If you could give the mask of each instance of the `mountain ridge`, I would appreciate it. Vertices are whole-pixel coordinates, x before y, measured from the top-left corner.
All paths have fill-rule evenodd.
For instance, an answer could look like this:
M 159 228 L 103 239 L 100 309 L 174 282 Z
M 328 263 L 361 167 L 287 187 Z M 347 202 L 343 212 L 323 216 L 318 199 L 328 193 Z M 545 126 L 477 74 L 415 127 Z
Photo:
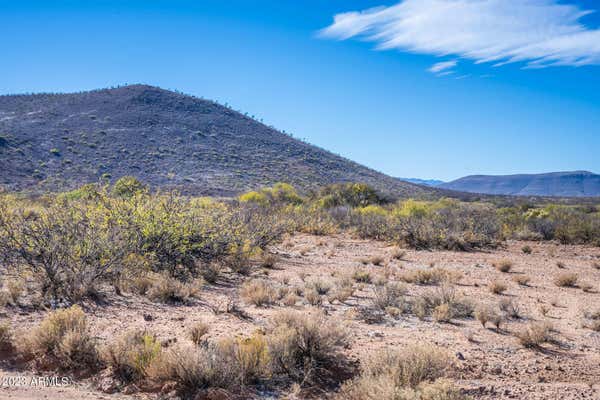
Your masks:
M 453 181 L 441 184 L 437 188 L 473 193 L 479 193 L 493 195 L 532 196 L 575 197 L 593 197 L 600 196 L 600 175 L 588 171 L 579 170 L 575 171 L 564 171 L 536 174 L 490 175 L 472 175 L 463 177 Z
M 280 181 L 288 182 L 303 190 L 310 190 L 326 184 L 344 182 L 361 182 L 369 184 L 382 192 L 397 196 L 419 196 L 431 193 L 427 188 L 401 181 L 316 146 L 303 142 L 218 103 L 144 84 L 136 84 L 114 88 L 72 93 L 13 94 L 0 96 L 0 171 L 0 185 L 9 190 L 46 191 L 68 190 L 89 182 L 105 179 L 112 180 L 125 175 L 134 175 L 156 188 L 176 189 L 188 194 L 233 195 Z

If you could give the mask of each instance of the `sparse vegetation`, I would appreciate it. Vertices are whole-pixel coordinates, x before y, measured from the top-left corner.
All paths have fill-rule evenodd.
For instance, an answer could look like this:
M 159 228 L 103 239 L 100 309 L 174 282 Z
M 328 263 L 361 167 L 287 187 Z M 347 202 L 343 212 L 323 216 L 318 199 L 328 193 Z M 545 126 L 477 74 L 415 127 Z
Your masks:
M 274 303 L 277 297 L 277 293 L 272 284 L 264 280 L 258 279 L 254 279 L 244 283 L 240 290 L 241 297 L 248 303 L 258 306 L 266 306 Z
M 496 280 L 489 283 L 488 288 L 491 293 L 498 295 L 503 294 L 507 289 L 507 285 L 504 283 Z
M 512 280 L 516 283 L 521 286 L 528 286 L 531 279 L 529 276 L 520 274 L 518 275 L 513 276 Z
M 99 358 L 95 342 L 89 333 L 85 314 L 79 306 L 72 306 L 71 308 L 53 311 L 36 327 L 29 332 L 23 340 L 18 343 L 20 352 L 25 358 L 34 360 L 41 368 L 69 370 L 95 370 L 99 365 Z
M 341 349 L 348 343 L 348 333 L 342 325 L 328 319 L 322 313 L 316 312 L 311 314 L 289 311 L 282 311 L 274 316 L 267 338 L 270 357 L 275 372 L 286 375 L 297 382 L 306 384 L 320 380 L 334 379 L 334 371 L 339 371 L 346 363 Z
M 512 261 L 508 260 L 502 260 L 495 263 L 494 266 L 497 270 L 504 273 L 508 273 L 512 269 L 513 265 Z
M 529 348 L 538 348 L 543 344 L 551 341 L 551 332 L 552 328 L 550 324 L 546 322 L 535 322 L 529 324 L 520 331 L 517 335 L 519 341 L 524 347 Z
M 384 350 L 374 355 L 362 366 L 360 376 L 343 386 L 338 399 L 359 400 L 392 400 L 401 399 L 444 400 L 459 400 L 464 399 L 459 390 L 450 381 L 442 379 L 452 365 L 449 356 L 441 349 L 428 345 L 414 345 L 406 349 L 400 350 Z
M 578 281 L 578 275 L 574 273 L 565 273 L 557 276 L 554 280 L 555 285 L 561 287 L 575 287 Z

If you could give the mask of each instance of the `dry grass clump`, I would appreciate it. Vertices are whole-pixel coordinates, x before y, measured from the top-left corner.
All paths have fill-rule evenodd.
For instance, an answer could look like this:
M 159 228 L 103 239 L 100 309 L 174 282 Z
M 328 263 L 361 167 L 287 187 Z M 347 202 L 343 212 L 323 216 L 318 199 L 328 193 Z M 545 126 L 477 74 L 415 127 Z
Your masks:
M 476 319 L 481 323 L 485 329 L 488 322 L 495 326 L 498 331 L 503 321 L 503 317 L 500 313 L 496 311 L 496 309 L 490 306 L 483 305 L 479 305 L 475 310 L 474 314 Z
M 583 283 L 579 285 L 583 292 L 589 293 L 593 291 L 594 290 L 594 286 L 592 284 L 588 283 Z
M 421 269 L 409 271 L 401 275 L 400 279 L 408 283 L 413 283 L 421 285 L 436 285 L 443 282 L 452 283 L 458 283 L 462 278 L 462 273 L 458 271 L 453 271 L 443 268 L 439 268 L 425 269 Z
M 557 276 L 554 280 L 555 285 L 559 287 L 575 287 L 577 283 L 578 279 L 578 275 L 574 273 L 565 273 Z
M 505 283 L 498 281 L 493 281 L 489 283 L 488 288 L 491 293 L 499 295 L 499 294 L 503 294 L 507 289 L 507 285 Z
M 200 270 L 200 274 L 205 281 L 212 284 L 216 283 L 222 273 L 223 267 L 220 263 L 216 262 L 212 262 L 202 266 Z
M 382 286 L 375 286 L 373 290 L 374 293 L 373 302 L 374 307 L 379 310 L 385 310 L 390 307 L 404 309 L 406 305 L 404 298 L 407 289 L 397 283 L 388 283 Z
M 27 359 L 34 359 L 41 368 L 52 368 L 57 367 L 64 370 L 93 370 L 99 366 L 99 358 L 96 345 L 88 330 L 85 314 L 81 308 L 75 305 L 67 309 L 53 311 L 39 325 L 29 332 L 20 344 L 19 352 L 23 354 Z
M 584 322 L 583 326 L 589 329 L 591 329 L 597 332 L 600 332 L 600 309 L 598 309 L 594 311 L 585 311 L 584 314 Z
M 321 312 L 306 313 L 286 310 L 278 313 L 273 318 L 267 337 L 268 346 L 272 367 L 275 373 L 286 375 L 294 381 L 308 384 L 315 381 L 332 379 L 335 374 L 345 364 L 342 350 L 348 343 L 349 338 L 346 329 L 340 324 L 335 321 L 330 320 Z
M 126 333 L 108 346 L 103 352 L 103 358 L 112 371 L 115 376 L 123 382 L 127 383 L 141 380 L 147 376 L 147 371 L 152 363 L 157 360 L 162 351 L 161 345 L 152 334 L 142 331 L 131 331 Z
M 451 366 L 450 358 L 446 352 L 439 348 L 428 345 L 413 345 L 406 349 L 401 350 L 384 350 L 379 352 L 365 362 L 358 377 L 344 384 L 337 399 L 352 400 L 456 400 L 464 399 L 459 390 L 449 381 L 443 378 Z
M 13 347 L 13 337 L 9 323 L 0 324 L 0 352 L 12 351 Z
M 197 298 L 200 292 L 201 282 L 197 281 L 187 282 L 182 282 L 179 280 L 171 277 L 164 274 L 160 274 L 153 279 L 151 286 L 147 290 L 147 296 L 153 301 L 164 303 L 187 303 L 193 298 Z
M 391 258 L 395 260 L 402 260 L 404 259 L 406 255 L 406 251 L 403 250 L 399 248 L 394 248 L 391 252 Z
M 10 294 L 5 290 L 0 290 L 0 309 L 6 307 L 9 303 L 10 305 Z
M 275 268 L 278 262 L 279 261 L 277 256 L 273 254 L 265 254 L 262 258 L 260 265 L 262 268 L 266 268 L 271 269 Z
M 434 308 L 432 313 L 432 317 L 436 322 L 445 323 L 449 323 L 451 320 L 453 316 L 450 306 L 446 303 L 438 305 Z
M 210 329 L 209 325 L 203 321 L 199 321 L 192 326 L 189 331 L 189 337 L 192 342 L 197 345 L 203 344 L 205 341 L 205 337 L 208 333 Z
M 322 295 L 327 295 L 332 288 L 332 286 L 331 282 L 325 280 L 320 278 L 315 278 L 306 284 L 306 289 L 310 290 L 314 290 L 317 294 Z
M 178 390 L 183 398 L 214 398 L 209 396 L 207 390 L 218 388 L 237 392 L 241 392 L 245 386 L 254 383 L 259 379 L 267 376 L 270 370 L 270 360 L 266 339 L 262 334 L 256 334 L 248 338 L 226 339 L 216 343 L 209 343 L 205 346 L 199 347 L 190 347 L 182 346 L 168 350 L 157 356 L 147 370 L 148 378 L 154 381 L 163 382 L 167 381 L 175 383 Z M 228 394 L 221 391 L 219 397 L 224 396 L 229 398 Z
M 494 262 L 494 267 L 499 271 L 504 273 L 508 273 L 512 269 L 513 265 L 512 261 L 508 260 L 501 260 L 495 263 Z
M 412 305 L 412 310 L 415 315 L 421 319 L 433 314 L 437 308 L 438 317 L 442 317 L 443 312 L 446 312 L 446 307 L 439 307 L 446 304 L 448 313 L 444 319 L 449 320 L 453 318 L 470 318 L 473 314 L 473 305 L 468 299 L 463 296 L 457 294 L 455 290 L 450 286 L 443 286 L 435 290 L 423 293 L 417 297 Z
M 282 300 L 283 305 L 290 307 L 292 307 L 296 305 L 296 304 L 300 299 L 300 297 L 294 293 L 288 293 Z
M 345 303 L 348 299 L 354 295 L 354 288 L 351 286 L 339 286 L 329 295 L 328 300 L 331 303 L 337 300 L 337 301 L 341 303 Z
M 240 295 L 245 302 L 259 306 L 264 306 L 273 304 L 277 297 L 277 291 L 271 283 L 260 279 L 254 279 L 244 283 L 240 289 Z
M 499 304 L 499 308 L 508 318 L 515 319 L 521 319 L 522 317 L 521 310 L 519 306 L 516 302 L 511 299 L 502 299 Z
M 23 281 L 19 279 L 15 280 L 14 279 L 5 283 L 6 291 L 9 295 L 11 304 L 18 305 L 19 301 L 23 294 L 25 290 L 25 285 Z
M 532 249 L 529 245 L 526 245 L 521 248 L 521 249 L 524 254 L 531 254 L 533 250 Z
M 318 306 L 322 305 L 323 301 L 323 297 L 314 289 L 307 289 L 304 295 L 305 300 L 309 303 L 307 304 L 309 304 L 313 306 Z
M 529 324 L 521 331 L 517 334 L 519 341 L 524 347 L 529 348 L 538 348 L 542 344 L 546 343 L 552 340 L 551 335 L 552 328 L 550 324 L 546 322 L 535 322 Z
M 383 264 L 384 260 L 385 259 L 381 256 L 374 256 L 369 259 L 370 263 L 376 266 L 379 266 Z
M 352 276 L 352 277 L 356 282 L 361 283 L 366 283 L 368 284 L 372 282 L 372 277 L 369 271 L 357 269 L 358 270 L 355 270 Z
M 521 286 L 528 286 L 531 279 L 529 276 L 520 274 L 518 275 L 513 276 L 512 280 L 516 283 Z

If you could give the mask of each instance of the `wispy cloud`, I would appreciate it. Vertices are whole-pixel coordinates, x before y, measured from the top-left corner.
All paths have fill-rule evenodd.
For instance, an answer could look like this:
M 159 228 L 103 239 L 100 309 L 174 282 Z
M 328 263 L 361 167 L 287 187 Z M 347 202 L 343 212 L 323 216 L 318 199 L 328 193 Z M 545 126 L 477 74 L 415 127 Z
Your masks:
M 579 66 L 593 64 L 600 65 L 600 29 L 587 27 L 580 20 L 591 11 L 557 0 L 405 0 L 396 5 L 343 13 L 335 15 L 333 24 L 321 31 L 322 36 L 343 40 L 354 38 L 375 42 L 380 50 L 393 49 L 442 56 L 453 55 L 472 60 L 478 63 L 492 63 L 496 66 L 523 61 L 528 68 L 541 68 L 551 66 Z M 440 74 L 450 66 L 449 62 L 435 64 L 430 71 L 438 66 Z
M 435 64 L 428 69 L 428 71 L 435 74 L 439 76 L 440 75 L 453 73 L 452 69 L 457 65 L 458 61 L 456 60 L 451 60 L 449 61 L 439 62 Z

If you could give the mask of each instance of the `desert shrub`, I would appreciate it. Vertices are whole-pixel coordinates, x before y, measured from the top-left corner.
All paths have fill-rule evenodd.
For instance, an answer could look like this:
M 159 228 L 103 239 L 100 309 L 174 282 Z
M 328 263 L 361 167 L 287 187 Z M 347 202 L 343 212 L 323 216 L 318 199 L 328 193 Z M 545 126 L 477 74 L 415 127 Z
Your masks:
M 246 302 L 258 306 L 266 306 L 274 303 L 277 297 L 277 292 L 275 287 L 270 283 L 264 280 L 254 279 L 244 283 L 240 289 L 240 295 Z
M 389 283 L 382 286 L 376 286 L 372 289 L 374 293 L 373 302 L 374 307 L 380 310 L 386 310 L 386 308 L 391 307 L 402 309 L 406 308 L 404 297 L 406 290 L 404 287 L 396 283 Z
M 338 286 L 340 287 L 336 287 L 332 294 L 329 295 L 328 299 L 330 303 L 336 300 L 340 302 L 341 303 L 345 303 L 348 299 L 354 295 L 354 288 L 351 286 Z
M 132 243 L 114 215 L 107 215 L 100 211 L 101 205 L 91 209 L 82 203 L 57 201 L 45 208 L 34 209 L 12 204 L 4 199 L 0 199 L 0 255 L 9 267 L 32 276 L 38 285 L 44 297 L 48 295 L 53 299 L 65 298 L 74 301 L 93 292 L 95 284 L 120 268 L 119 262 L 129 250 Z
M 103 353 L 103 358 L 112 371 L 115 376 L 125 383 L 138 381 L 146 377 L 148 368 L 161 354 L 162 350 L 161 345 L 153 335 L 143 331 L 130 331 L 107 346 Z
M 340 369 L 344 363 L 344 357 L 341 349 L 348 344 L 348 335 L 344 327 L 334 321 L 330 321 L 323 313 L 317 312 L 309 314 L 289 311 L 282 311 L 274 316 L 267 337 L 268 346 L 272 367 L 275 373 L 282 374 L 297 382 L 306 384 L 320 380 L 332 379 L 336 371 Z
M 208 333 L 210 329 L 209 325 L 202 321 L 201 321 L 194 324 L 189 330 L 189 337 L 192 342 L 197 345 L 204 343 L 204 338 Z
M 575 287 L 577 283 L 578 279 L 578 275 L 574 273 L 565 273 L 557 276 L 554 280 L 555 285 L 561 287 Z
M 510 299 L 502 299 L 499 304 L 499 308 L 508 318 L 515 319 L 521 319 L 522 317 L 521 310 L 518 304 L 514 300 Z
M 276 255 L 272 254 L 265 254 L 262 259 L 260 265 L 261 267 L 271 269 L 275 268 L 278 261 L 278 257 Z
M 443 282 L 450 283 L 458 283 L 462 278 L 462 273 L 442 268 L 434 268 L 430 269 L 423 269 L 413 270 L 403 273 L 399 278 L 408 283 L 414 283 L 422 285 L 436 285 Z
M 147 291 L 147 295 L 151 300 L 164 303 L 184 303 L 188 302 L 193 298 L 198 297 L 200 292 L 201 282 L 197 281 L 188 282 L 188 283 L 180 281 L 167 275 L 161 274 L 154 278 L 150 287 Z
M 594 331 L 599 332 L 600 332 L 600 309 L 598 309 L 593 311 L 589 311 L 589 310 L 584 312 L 584 317 L 583 326 Z
M 266 338 L 261 334 L 255 334 L 248 338 L 228 338 L 215 343 L 208 343 L 204 346 L 191 348 L 183 346 L 176 347 L 162 353 L 151 366 L 148 371 L 149 378 L 156 381 L 168 381 L 175 382 L 179 391 L 187 398 L 193 398 L 201 392 L 211 388 L 221 388 L 240 393 L 246 385 L 255 383 L 259 379 L 268 375 L 270 371 L 270 358 Z
M 526 245 L 521 248 L 521 249 L 524 254 L 531 254 L 533 250 L 532 249 L 530 246 Z
M 393 217 L 392 230 L 396 239 L 413 248 L 421 249 L 438 248 L 452 250 L 468 251 L 476 248 L 495 247 L 500 237 L 500 226 L 495 209 L 489 205 L 473 203 L 461 203 L 455 200 L 443 199 L 436 202 L 419 202 L 412 200 L 405 201 L 392 211 Z
M 529 324 L 518 333 L 517 334 L 519 341 L 524 347 L 529 348 L 536 348 L 543 344 L 548 342 L 552 340 L 551 335 L 552 326 L 546 322 L 535 322 Z
M 413 345 L 407 349 L 399 350 L 383 350 L 374 355 L 362 366 L 360 376 L 344 384 L 337 399 L 362 400 L 456 400 L 465 398 L 460 392 L 449 380 L 441 379 L 451 367 L 450 357 L 441 349 L 428 345 Z
M 373 265 L 378 266 L 379 266 L 384 262 L 384 258 L 380 256 L 374 256 L 372 257 L 371 257 L 370 261 Z
M 505 283 L 495 280 L 493 281 L 492 281 L 488 284 L 488 288 L 491 293 L 499 295 L 504 293 L 507 289 L 507 285 Z
M 397 260 L 402 260 L 404 259 L 406 255 L 406 251 L 403 250 L 399 248 L 394 248 L 391 253 L 391 258 Z
M 294 293 L 290 293 L 286 295 L 282 300 L 283 305 L 290 307 L 292 307 L 296 305 L 296 304 L 300 299 L 300 297 Z
M 311 289 L 305 291 L 304 296 L 309 305 L 315 306 L 319 306 L 323 303 L 323 298 L 316 290 L 311 288 Z
M 513 265 L 512 261 L 508 260 L 501 260 L 495 263 L 494 262 L 494 267 L 499 271 L 504 273 L 508 273 L 512 269 Z
M 131 176 L 124 176 L 117 180 L 112 188 L 112 192 L 115 196 L 128 198 L 147 192 L 148 189 L 149 188 L 136 178 Z
M 432 318 L 437 322 L 442 322 L 447 323 L 451 321 L 452 317 L 452 312 L 449 305 L 446 303 L 437 306 L 433 309 L 432 314 Z
M 318 204 L 324 208 L 330 208 L 342 206 L 359 207 L 366 207 L 370 205 L 376 205 L 385 203 L 387 201 L 371 187 L 365 184 L 357 183 L 343 183 L 330 185 L 323 188 L 316 194 L 315 198 Z
M 99 366 L 99 359 L 96 345 L 88 330 L 85 314 L 79 306 L 73 306 L 67 309 L 53 311 L 36 327 L 29 332 L 21 343 L 19 351 L 28 359 L 34 359 L 39 366 L 52 368 L 56 367 L 67 370 L 93 370 Z
M 352 277 L 356 282 L 363 283 L 371 283 L 372 281 L 372 277 L 369 271 L 368 270 L 364 270 L 356 269 L 353 273 Z
M 0 352 L 9 352 L 13 350 L 13 337 L 10 325 L 7 323 L 0 323 Z
M 412 308 L 413 312 L 420 318 L 423 318 L 428 315 L 432 315 L 433 311 L 440 306 L 444 305 L 448 305 L 448 314 L 450 318 L 470 318 L 473 314 L 473 306 L 471 302 L 463 296 L 457 295 L 455 290 L 449 286 L 442 286 L 442 287 L 432 290 L 423 293 L 416 298 Z
M 311 281 L 306 284 L 306 288 L 314 290 L 317 294 L 322 295 L 327 295 L 331 289 L 333 287 L 332 286 L 331 282 L 324 280 L 320 278 L 313 278 Z
M 522 286 L 528 286 L 531 279 L 531 278 L 526 275 L 514 275 L 512 279 L 514 282 Z

